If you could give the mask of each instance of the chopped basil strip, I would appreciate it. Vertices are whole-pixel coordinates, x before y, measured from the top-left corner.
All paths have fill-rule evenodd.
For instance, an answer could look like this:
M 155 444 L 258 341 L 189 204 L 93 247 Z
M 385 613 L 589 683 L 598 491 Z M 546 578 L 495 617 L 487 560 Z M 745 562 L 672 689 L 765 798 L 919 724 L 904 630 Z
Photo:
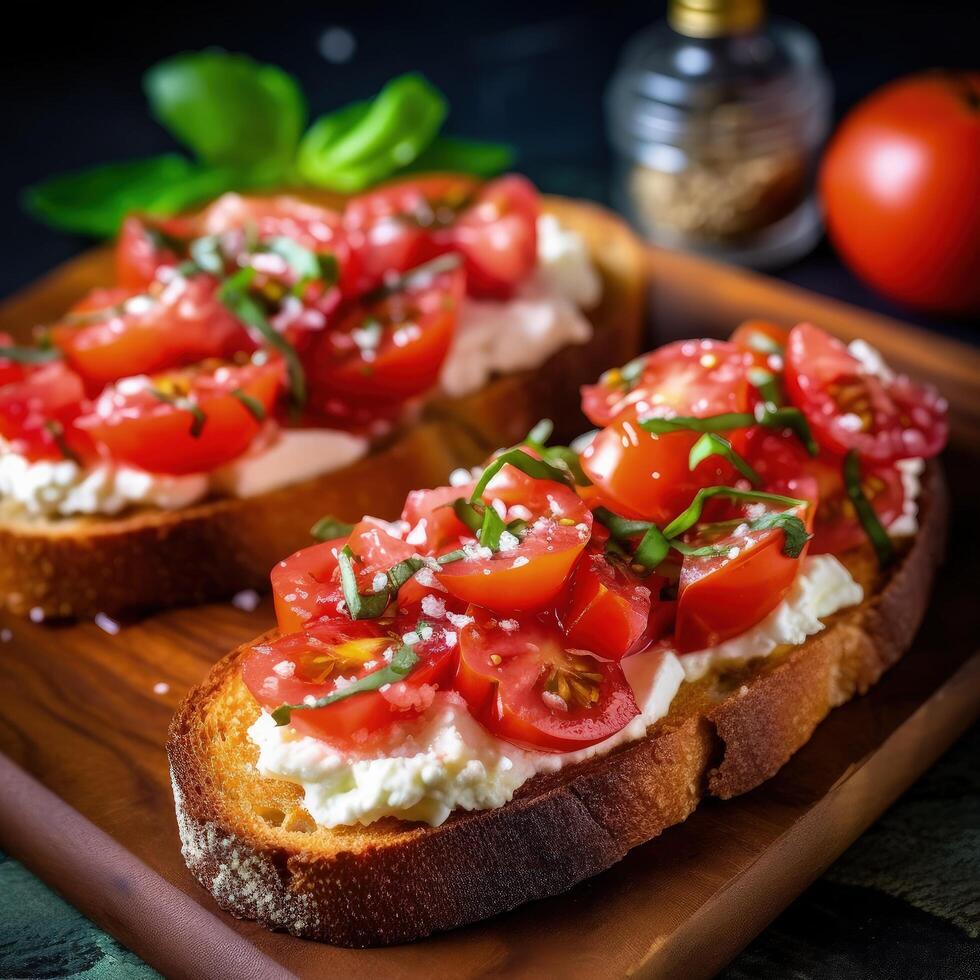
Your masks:
M 65 437 L 63 425 L 58 421 L 49 419 L 44 422 L 44 428 L 51 436 L 54 443 L 65 459 L 75 463 L 81 465 L 81 461 L 77 454 L 70 448 Z
M 266 411 L 261 402 L 240 388 L 236 388 L 229 393 L 238 400 L 258 422 L 263 422 L 266 418 Z
M 880 566 L 885 567 L 893 558 L 894 550 L 892 542 L 886 530 L 881 523 L 873 507 L 864 492 L 861 483 L 860 461 L 857 452 L 852 450 L 846 455 L 843 466 L 843 475 L 846 492 L 854 507 L 859 520 L 874 549 Z
M 0 358 L 15 363 L 32 365 L 49 363 L 62 358 L 60 350 L 50 347 L 12 346 L 0 346 Z
M 622 541 L 643 535 L 630 561 L 649 570 L 656 568 L 666 557 L 672 545 L 655 523 L 624 518 L 600 506 L 594 512 L 594 517 L 610 531 L 610 541 L 615 543 L 612 550 L 625 555 L 625 551 L 621 546 Z
M 511 465 L 533 478 L 549 480 L 567 485 L 573 484 L 574 480 L 565 468 L 560 468 L 544 460 L 539 460 L 520 449 L 515 447 L 506 451 L 497 457 L 484 469 L 470 497 L 470 503 L 480 502 L 487 487 L 495 475 L 506 465 Z
M 582 469 L 578 453 L 566 446 L 546 446 L 553 430 L 553 424 L 550 419 L 542 419 L 532 429 L 525 438 L 522 444 L 534 449 L 545 460 L 560 468 L 564 468 L 575 484 L 579 486 L 590 486 L 591 482 Z
M 730 431 L 734 429 L 750 427 L 759 421 L 752 413 L 725 413 L 703 418 L 678 416 L 670 418 L 655 417 L 644 419 L 639 422 L 640 428 L 652 434 L 661 434 L 679 431 L 689 431 L 705 433 Z
M 476 505 L 473 504 L 461 497 L 456 499 L 452 504 L 452 508 L 458 519 L 472 531 L 477 534 L 483 526 L 483 518 Z
M 478 533 L 478 539 L 480 544 L 494 552 L 500 551 L 500 540 L 502 533 L 507 530 L 505 523 L 493 506 L 487 505 L 484 509 L 481 527 Z
M 158 388 L 150 387 L 149 392 L 160 401 L 170 405 L 179 410 L 186 411 L 191 415 L 192 420 L 189 432 L 193 438 L 199 438 L 207 421 L 207 416 L 199 405 L 189 398 L 175 396 Z
M 364 295 L 361 300 L 362 304 L 369 305 L 410 288 L 422 286 L 436 276 L 459 267 L 463 260 L 459 253 L 452 252 L 437 257 L 410 270 Z
M 289 723 L 292 711 L 320 709 L 359 693 L 379 690 L 383 686 L 401 681 L 414 669 L 420 659 L 411 646 L 403 643 L 394 653 L 389 663 L 357 680 L 342 689 L 320 698 L 310 703 L 285 704 L 272 711 L 272 717 L 278 727 Z
M 633 556 L 633 562 L 651 570 L 655 568 L 666 558 L 670 548 L 673 544 L 655 524 L 651 523 L 636 549 Z
M 788 428 L 799 438 L 809 455 L 814 457 L 819 455 L 820 449 L 813 436 L 808 423 L 804 415 L 799 409 L 791 407 L 781 407 L 775 408 L 768 404 L 759 404 L 756 410 L 758 423 L 765 427 L 773 429 Z
M 774 354 L 782 354 L 785 348 L 766 334 L 760 331 L 751 330 L 748 335 L 745 341 L 748 347 L 756 352 L 769 355 Z
M 749 521 L 723 522 L 737 526 L 745 524 L 751 532 L 773 529 L 779 529 L 783 531 L 785 539 L 782 551 L 787 557 L 798 558 L 809 538 L 804 522 L 798 517 L 787 512 L 771 512 Z M 716 545 L 694 546 L 679 541 L 671 541 L 671 546 L 681 554 L 687 557 L 721 557 L 728 553 L 732 545 Z
M 339 266 L 333 253 L 316 253 L 306 248 L 293 239 L 283 236 L 278 236 L 261 243 L 261 250 L 275 254 L 285 261 L 297 279 L 297 286 L 302 287 L 314 280 L 322 280 L 326 286 L 334 286 L 339 276 Z
M 296 350 L 271 324 L 259 304 L 247 292 L 254 277 L 254 269 L 244 268 L 222 283 L 218 291 L 218 298 L 237 318 L 260 334 L 267 343 L 281 354 L 286 364 L 290 390 L 290 400 L 294 409 L 301 408 L 306 400 L 306 384 L 305 375 Z
M 779 382 L 775 374 L 760 368 L 751 368 L 748 372 L 749 381 L 758 391 L 767 405 L 776 408 L 783 405 L 783 396 Z
M 711 486 L 698 491 L 690 505 L 663 530 L 666 537 L 672 539 L 684 533 L 696 524 L 700 518 L 705 502 L 717 496 L 722 496 L 734 500 L 749 502 L 775 503 L 791 509 L 807 505 L 807 501 L 780 495 L 758 491 L 747 491 L 725 486 Z
M 325 516 L 316 522 L 310 530 L 310 534 L 316 539 L 322 541 L 327 541 L 343 537 L 349 537 L 353 530 L 353 525 L 338 520 L 330 516 Z
M 719 434 L 707 432 L 700 437 L 692 448 L 689 455 L 689 467 L 692 471 L 703 461 L 712 456 L 720 456 L 729 462 L 755 486 L 760 485 L 762 481 L 760 476 L 742 456 L 733 449 L 730 442 Z

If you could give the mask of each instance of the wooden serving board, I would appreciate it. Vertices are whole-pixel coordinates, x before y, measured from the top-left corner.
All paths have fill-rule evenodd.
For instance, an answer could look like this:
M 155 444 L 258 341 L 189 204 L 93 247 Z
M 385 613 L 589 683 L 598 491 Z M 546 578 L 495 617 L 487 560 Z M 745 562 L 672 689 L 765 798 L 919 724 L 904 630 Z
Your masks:
M 728 802 L 708 801 L 687 822 L 631 853 L 619 865 L 568 893 L 424 942 L 379 950 L 346 950 L 300 940 L 227 917 L 192 879 L 181 860 L 163 746 L 168 721 L 179 699 L 226 651 L 272 624 L 269 600 L 250 613 L 226 604 L 169 611 L 109 632 L 92 623 L 53 627 L 0 618 L 0 844 L 167 976 L 204 978 L 336 975 L 345 977 L 480 976 L 708 976 L 723 965 L 852 842 L 980 714 L 980 655 L 976 655 L 976 587 L 980 565 L 971 546 L 980 513 L 977 495 L 971 492 L 980 450 L 980 355 L 960 345 L 754 275 L 686 256 L 650 250 L 655 342 L 683 335 L 727 334 L 742 318 L 763 316 L 787 323 L 809 318 L 846 337 L 861 335 L 879 347 L 895 365 L 933 380 L 950 398 L 954 433 L 946 464 L 954 502 L 951 558 L 941 573 L 929 616 L 913 648 L 870 694 L 835 711 L 810 741 L 773 780 L 749 795 Z M 56 313 L 105 270 L 105 256 L 95 254 L 70 264 L 0 309 L 0 327 L 23 329 Z

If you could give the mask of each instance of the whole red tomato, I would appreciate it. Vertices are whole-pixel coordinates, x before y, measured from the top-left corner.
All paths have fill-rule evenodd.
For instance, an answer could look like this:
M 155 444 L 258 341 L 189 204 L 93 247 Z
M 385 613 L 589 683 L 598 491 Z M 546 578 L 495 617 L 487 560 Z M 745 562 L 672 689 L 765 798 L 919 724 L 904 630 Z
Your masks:
M 980 313 L 980 72 L 932 71 L 891 82 L 862 102 L 847 116 L 833 138 L 822 164 L 820 186 L 829 234 L 844 259 L 861 278 L 886 295 L 909 306 L 947 313 Z

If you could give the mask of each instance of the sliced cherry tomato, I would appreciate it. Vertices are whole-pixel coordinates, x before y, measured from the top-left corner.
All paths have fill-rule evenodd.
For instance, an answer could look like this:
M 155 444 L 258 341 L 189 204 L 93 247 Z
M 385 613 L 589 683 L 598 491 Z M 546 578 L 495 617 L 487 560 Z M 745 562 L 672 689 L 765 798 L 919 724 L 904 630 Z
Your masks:
M 473 198 L 479 185 L 473 178 L 457 175 L 432 175 L 390 184 L 352 199 L 344 212 L 343 224 L 352 247 L 359 256 L 360 274 L 359 291 L 365 292 L 379 286 L 389 275 L 407 272 L 452 247 L 451 238 L 445 234 L 455 223 L 460 212 Z
M 389 621 L 386 625 L 373 621 L 337 620 L 320 621 L 307 629 L 285 635 L 270 643 L 255 645 L 244 658 L 242 669 L 244 682 L 259 703 L 270 711 L 284 704 L 302 704 L 307 697 L 317 698 L 344 691 L 350 684 L 382 670 L 413 625 L 407 620 Z M 299 732 L 333 742 L 347 743 L 353 736 L 372 732 L 396 722 L 414 717 L 430 704 L 437 688 L 451 680 L 459 648 L 443 628 L 435 626 L 430 637 L 412 645 L 419 661 L 405 678 L 378 690 L 358 692 L 323 708 L 293 710 L 289 724 Z
M 77 421 L 114 459 L 151 472 L 178 474 L 209 471 L 241 455 L 253 440 L 274 403 L 283 383 L 282 362 L 272 360 L 257 364 L 204 364 L 162 375 L 129 379 L 105 389 L 97 400 L 94 411 Z
M 312 407 L 321 414 L 342 416 L 346 406 L 377 407 L 378 414 L 385 417 L 389 403 L 420 394 L 434 386 L 453 337 L 464 289 L 464 274 L 459 268 L 411 282 L 404 289 L 377 301 L 356 306 L 338 325 L 319 335 L 305 360 Z
M 349 538 L 339 538 L 302 549 L 277 564 L 270 573 L 278 626 L 283 633 L 298 630 L 321 618 L 346 618 L 338 569 L 337 552 L 349 543 L 354 556 L 353 562 L 360 592 L 368 593 L 374 591 L 373 575 L 387 570 L 414 553 L 416 549 L 391 533 L 390 525 L 372 518 L 366 518 L 355 526 Z
M 572 751 L 595 744 L 617 733 L 640 712 L 619 664 L 599 659 L 586 650 L 571 648 L 551 615 L 499 619 L 485 609 L 473 606 L 467 613 L 474 620 L 460 632 L 460 661 L 455 686 L 467 702 L 475 718 L 492 733 L 513 743 L 547 751 Z
M 933 388 L 915 383 L 905 376 L 877 377 L 868 372 L 840 341 L 811 324 L 800 324 L 791 331 L 787 348 L 785 383 L 791 399 L 804 412 L 817 440 L 832 453 L 843 454 L 853 448 L 864 459 L 881 463 L 912 457 L 931 457 L 941 451 L 947 439 L 946 402 Z
M 748 404 L 749 383 L 745 373 L 749 360 L 741 348 L 725 340 L 678 340 L 638 359 L 623 367 L 606 371 L 596 384 L 582 387 L 582 410 L 593 425 L 604 426 L 623 415 L 695 415 L 699 418 L 731 412 L 744 412 Z
M 13 381 L 0 388 L 0 435 L 9 442 L 13 451 L 31 459 L 85 458 L 93 453 L 92 442 L 86 433 L 76 428 L 75 421 L 87 405 L 82 379 L 61 361 L 28 370 L 20 381 Z
M 650 586 L 640 581 L 620 564 L 613 564 L 600 554 L 590 552 L 582 555 L 574 569 L 565 595 L 558 605 L 558 618 L 564 630 L 568 648 L 589 650 L 608 660 L 619 660 L 635 650 L 646 634 L 653 603 Z
M 400 519 L 410 527 L 405 540 L 423 553 L 437 553 L 448 545 L 455 546 L 461 537 L 472 535 L 471 530 L 457 518 L 452 506 L 457 499 L 468 499 L 475 485 L 471 482 L 463 485 L 442 487 L 429 490 L 415 490 L 408 494 Z
M 793 480 L 802 476 L 814 479 L 817 488 L 816 511 L 809 550 L 811 554 L 838 554 L 867 543 L 867 535 L 860 523 L 846 490 L 843 478 L 843 458 L 824 453 L 815 458 L 809 457 L 795 436 L 770 432 L 761 428 L 750 431 L 747 457 L 763 479 L 766 489 L 791 496 L 795 493 Z M 886 528 L 902 514 L 905 494 L 900 473 L 894 465 L 862 462 L 860 466 L 862 475 L 862 488 L 882 524 Z
M 282 237 L 290 239 L 317 255 L 332 255 L 338 264 L 340 290 L 347 295 L 356 295 L 359 284 L 358 258 L 351 248 L 343 228 L 341 215 L 336 211 L 288 196 L 247 197 L 232 193 L 224 195 L 207 208 L 200 217 L 199 226 L 203 234 L 221 234 L 231 231 L 242 231 L 253 234 L 261 241 Z
M 540 207 L 537 191 L 525 177 L 508 175 L 488 183 L 480 190 L 471 206 L 462 213 L 452 231 L 451 242 L 465 256 L 468 290 L 476 296 L 509 297 L 518 285 L 530 276 L 537 264 L 537 223 Z
M 675 635 L 676 648 L 682 652 L 698 651 L 718 644 L 743 633 L 759 622 L 781 602 L 797 576 L 806 546 L 795 559 L 784 554 L 785 533 L 777 528 L 756 530 L 749 527 L 747 522 L 717 535 L 704 530 L 689 537 L 688 543 L 696 546 L 713 545 L 722 552 L 712 557 L 685 557 L 681 569 Z M 816 488 L 812 481 L 804 488 L 804 477 L 796 483 L 798 498 L 809 502 L 791 511 L 811 530 Z M 760 505 L 752 503 L 747 510 L 755 516 Z
M 746 354 L 732 344 L 713 340 L 693 340 L 673 343 L 646 357 L 634 380 L 624 389 L 622 379 L 608 373 L 597 387 L 583 390 L 586 409 L 593 421 L 609 417 L 614 421 L 599 433 L 582 454 L 582 466 L 601 497 L 626 516 L 641 517 L 659 523 L 669 521 L 687 506 L 696 491 L 703 486 L 729 482 L 735 472 L 731 464 L 718 456 L 706 458 L 691 472 L 688 454 L 700 435 L 685 431 L 657 434 L 647 433 L 636 422 L 640 417 L 687 415 L 701 417 L 733 412 L 745 412 L 749 409 L 750 388 L 746 375 Z M 744 447 L 745 429 L 727 433 L 737 451 Z
M 159 269 L 175 267 L 185 255 L 187 243 L 194 237 L 195 229 L 193 219 L 182 217 L 158 220 L 132 215 L 125 219 L 121 228 L 115 254 L 116 280 L 119 286 L 132 292 L 143 291 L 156 280 Z
M 25 374 L 24 366 L 17 362 L 0 356 L 0 387 L 9 383 L 21 380 Z M 0 331 L 0 347 L 11 347 L 16 345 L 13 339 L 8 333 Z
M 100 291 L 88 298 L 65 319 L 50 329 L 51 341 L 62 351 L 72 367 L 95 389 L 120 378 L 157 372 L 212 357 L 227 358 L 238 352 L 255 350 L 255 345 L 242 325 L 217 297 L 218 282 L 211 276 L 200 274 L 187 279 L 179 278 L 159 288 L 155 295 L 143 294 L 127 297 L 118 291 Z M 95 308 L 98 302 L 109 302 L 107 307 Z
M 784 364 L 784 356 L 789 334 L 787 329 L 769 321 L 761 320 L 748 320 L 739 325 L 730 338 L 731 342 L 748 354 L 753 365 L 776 374 L 781 374 Z
M 460 599 L 503 612 L 540 609 L 553 602 L 561 590 L 573 565 L 589 540 L 593 521 L 591 511 L 575 493 L 561 484 L 529 477 L 507 465 L 491 482 L 483 498 L 489 507 L 495 504 L 507 514 L 508 521 L 516 517 L 527 521 L 527 526 L 513 546 L 485 557 L 478 554 L 446 565 L 435 575 L 449 593 Z

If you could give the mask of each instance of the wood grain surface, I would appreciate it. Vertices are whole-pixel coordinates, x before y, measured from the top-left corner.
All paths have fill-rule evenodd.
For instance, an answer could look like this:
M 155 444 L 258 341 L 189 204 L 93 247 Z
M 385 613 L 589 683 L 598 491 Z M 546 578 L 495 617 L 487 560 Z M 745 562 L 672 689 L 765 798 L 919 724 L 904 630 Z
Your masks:
M 975 656 L 977 559 L 963 541 L 973 540 L 980 504 L 966 489 L 977 463 L 979 358 L 969 349 L 748 274 L 684 256 L 653 252 L 656 341 L 683 334 L 726 333 L 745 315 L 814 320 L 845 336 L 864 335 L 899 365 L 932 378 L 950 398 L 955 425 L 947 466 L 954 506 L 951 556 L 941 574 L 930 614 L 912 650 L 870 694 L 834 712 L 806 747 L 769 783 L 743 798 L 704 804 L 690 820 L 635 851 L 611 870 L 564 895 L 425 942 L 380 950 L 347 950 L 305 942 L 226 917 L 188 875 L 180 857 L 163 745 L 167 723 L 178 700 L 224 652 L 272 624 L 269 600 L 250 613 L 225 604 L 174 610 L 106 630 L 90 622 L 58 627 L 0 618 L 0 751 L 0 842 L 100 924 L 170 977 L 259 977 L 283 973 L 364 977 L 459 976 L 708 976 L 727 961 L 825 867 L 968 726 L 980 708 L 980 658 Z M 55 278 L 42 287 L 45 295 L 85 286 Z

